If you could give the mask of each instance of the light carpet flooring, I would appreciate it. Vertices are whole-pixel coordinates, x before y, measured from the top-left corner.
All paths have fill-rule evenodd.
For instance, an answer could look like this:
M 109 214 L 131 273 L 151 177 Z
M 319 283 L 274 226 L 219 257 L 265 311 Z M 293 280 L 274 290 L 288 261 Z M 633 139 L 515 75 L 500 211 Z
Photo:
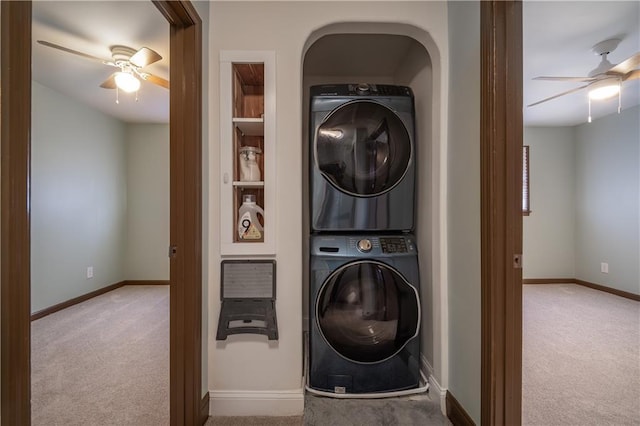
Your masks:
M 169 286 L 126 286 L 32 322 L 32 425 L 160 426 L 169 424 Z M 407 397 L 368 400 L 347 400 L 306 395 L 304 417 L 210 417 L 206 425 L 232 426 L 305 425 L 311 426 L 390 425 L 448 425 L 452 424 L 441 414 L 437 397 L 426 393 Z
M 32 425 L 117 425 L 156 426 L 169 425 L 169 286 L 126 286 L 32 322 Z M 524 285 L 523 352 L 523 424 L 544 426 L 563 425 L 640 425 L 640 303 L 574 284 Z M 439 412 L 438 404 L 428 395 L 377 400 L 344 400 L 306 396 L 304 418 L 210 418 L 208 425 L 290 425 L 297 424 L 314 425 L 445 425 L 450 423 Z
M 635 301 L 574 284 L 553 284 L 549 285 L 525 285 L 523 293 L 523 425 L 553 426 L 558 425 L 640 425 L 640 302 Z
M 32 425 L 113 425 L 160 426 L 169 424 L 169 287 L 161 285 L 145 286 L 125 286 L 32 322 Z

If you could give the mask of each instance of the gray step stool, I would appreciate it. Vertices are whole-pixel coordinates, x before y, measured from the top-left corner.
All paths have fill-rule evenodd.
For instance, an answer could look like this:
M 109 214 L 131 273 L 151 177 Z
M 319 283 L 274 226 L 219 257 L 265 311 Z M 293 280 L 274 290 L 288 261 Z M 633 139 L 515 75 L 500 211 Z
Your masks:
M 278 340 L 278 333 L 275 306 L 276 287 L 275 260 L 223 260 L 221 264 L 221 299 L 222 303 L 217 330 L 216 340 L 226 340 L 229 335 L 236 334 L 262 334 L 267 336 L 269 340 Z

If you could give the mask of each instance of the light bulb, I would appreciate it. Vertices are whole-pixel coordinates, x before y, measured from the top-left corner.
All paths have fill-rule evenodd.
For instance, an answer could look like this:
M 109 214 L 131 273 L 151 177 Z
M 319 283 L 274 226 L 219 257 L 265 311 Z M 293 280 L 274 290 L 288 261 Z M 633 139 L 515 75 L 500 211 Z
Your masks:
M 136 91 L 140 88 L 140 80 L 130 73 L 126 72 L 117 72 L 114 77 L 116 85 L 122 90 L 129 93 Z
M 593 88 L 589 90 L 589 98 L 593 100 L 602 100 L 610 98 L 616 95 L 620 92 L 620 86 L 619 82 L 613 82 L 610 80 L 608 81 L 604 81 L 600 84 L 593 84 Z

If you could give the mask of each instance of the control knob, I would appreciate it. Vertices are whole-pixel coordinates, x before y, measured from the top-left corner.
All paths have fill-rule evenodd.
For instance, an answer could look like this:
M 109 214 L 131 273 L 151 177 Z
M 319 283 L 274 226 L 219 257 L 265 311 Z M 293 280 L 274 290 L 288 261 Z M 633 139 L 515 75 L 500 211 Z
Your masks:
M 358 241 L 357 246 L 358 250 L 362 252 L 367 252 L 371 251 L 372 247 L 372 242 L 368 239 L 363 239 Z
M 363 95 L 368 94 L 370 90 L 370 86 L 367 84 L 362 83 L 357 85 L 356 90 L 357 94 Z

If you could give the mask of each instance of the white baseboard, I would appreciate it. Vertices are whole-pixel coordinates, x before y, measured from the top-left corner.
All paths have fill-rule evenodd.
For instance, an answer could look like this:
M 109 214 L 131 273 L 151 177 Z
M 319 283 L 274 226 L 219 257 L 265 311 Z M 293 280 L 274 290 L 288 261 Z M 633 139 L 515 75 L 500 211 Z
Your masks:
M 214 416 L 289 416 L 302 415 L 304 410 L 304 390 L 302 389 L 275 391 L 217 391 L 213 390 L 209 391 L 210 399 L 210 407 L 209 415 Z
M 438 382 L 434 375 L 434 370 L 424 355 L 421 355 L 421 367 L 425 375 L 428 379 L 430 386 L 430 393 L 435 396 L 439 397 L 440 401 L 440 406 L 442 414 L 446 417 L 447 416 L 446 409 L 446 397 L 447 389 L 442 387 Z

